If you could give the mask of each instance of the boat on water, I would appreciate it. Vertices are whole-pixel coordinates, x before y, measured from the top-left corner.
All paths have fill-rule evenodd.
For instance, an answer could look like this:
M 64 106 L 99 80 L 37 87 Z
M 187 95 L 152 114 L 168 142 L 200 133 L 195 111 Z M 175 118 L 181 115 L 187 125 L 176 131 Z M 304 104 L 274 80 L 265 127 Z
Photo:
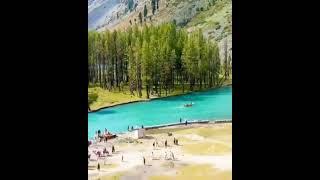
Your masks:
M 192 103 L 188 104 L 185 104 L 184 107 L 192 107 Z

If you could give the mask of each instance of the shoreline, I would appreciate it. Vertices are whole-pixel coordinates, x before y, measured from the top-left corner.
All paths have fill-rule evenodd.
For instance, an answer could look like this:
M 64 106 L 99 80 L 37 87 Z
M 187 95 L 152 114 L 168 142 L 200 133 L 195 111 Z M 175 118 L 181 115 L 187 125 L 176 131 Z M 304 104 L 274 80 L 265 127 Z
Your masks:
M 218 120 L 199 120 L 187 121 L 187 125 L 185 125 L 185 121 L 182 122 L 162 124 L 158 125 L 148 126 L 144 127 L 145 130 L 157 129 L 173 127 L 178 127 L 182 126 L 185 127 L 189 125 L 209 124 L 219 124 L 228 123 L 232 123 L 232 119 L 220 119 Z M 139 128 L 137 129 L 132 129 L 135 130 L 141 129 Z M 132 132 L 130 131 L 129 131 L 127 132 Z
M 207 125 L 224 124 L 232 124 L 232 118 L 230 119 L 225 119 L 207 120 L 198 120 L 188 121 L 187 125 L 185 125 L 185 121 L 180 123 L 180 122 L 164 124 L 161 124 L 149 126 L 145 126 L 144 128 L 146 131 L 153 130 L 161 129 L 180 128 L 190 128 L 207 124 Z M 129 134 L 136 130 L 141 129 L 139 128 L 134 128 L 133 130 L 117 133 L 112 133 L 118 136 L 117 137 L 120 135 L 120 136 Z M 88 136 L 88 140 L 92 139 L 92 136 L 90 139 Z
M 212 90 L 225 87 L 230 86 L 232 86 L 232 83 L 228 83 L 228 84 L 223 85 L 219 87 L 217 87 L 201 90 L 193 91 L 179 94 L 166 96 L 164 97 L 154 97 L 147 99 L 138 100 L 127 102 L 111 105 L 102 107 L 94 110 L 88 111 L 88 113 L 92 113 L 97 112 L 101 110 L 114 107 L 123 105 L 132 104 L 130 103 L 146 102 L 154 100 L 166 98 L 178 96 L 184 95 L 196 92 L 200 92 Z

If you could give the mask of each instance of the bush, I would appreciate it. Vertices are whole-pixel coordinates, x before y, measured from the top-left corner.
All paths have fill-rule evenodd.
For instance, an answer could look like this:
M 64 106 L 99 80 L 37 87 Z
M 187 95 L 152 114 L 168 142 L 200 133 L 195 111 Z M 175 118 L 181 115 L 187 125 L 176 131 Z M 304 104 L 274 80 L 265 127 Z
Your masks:
M 89 105 L 96 101 L 98 97 L 98 94 L 93 92 L 89 93 L 88 94 L 88 103 Z

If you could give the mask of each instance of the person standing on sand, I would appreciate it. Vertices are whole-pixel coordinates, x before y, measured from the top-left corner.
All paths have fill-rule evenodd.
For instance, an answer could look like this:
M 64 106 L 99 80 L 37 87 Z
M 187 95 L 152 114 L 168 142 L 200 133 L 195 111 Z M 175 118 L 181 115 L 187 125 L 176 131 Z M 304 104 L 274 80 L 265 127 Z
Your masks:
M 122 156 L 122 163 L 123 161 L 123 154 Z
M 185 122 L 185 125 L 187 125 L 187 119 Z
M 153 148 L 155 148 L 155 142 L 153 142 Z
M 100 164 L 98 162 L 97 169 L 99 172 L 100 170 Z
M 165 148 L 167 148 L 167 140 L 165 140 Z
M 115 151 L 115 149 L 113 145 L 112 146 L 112 153 L 116 152 Z
M 176 144 L 176 141 L 175 136 L 173 142 L 174 140 L 174 144 Z
M 95 142 L 97 142 L 98 136 L 97 131 L 95 131 L 95 135 L 94 138 Z
M 144 156 L 143 158 L 143 162 L 145 166 L 146 161 Z

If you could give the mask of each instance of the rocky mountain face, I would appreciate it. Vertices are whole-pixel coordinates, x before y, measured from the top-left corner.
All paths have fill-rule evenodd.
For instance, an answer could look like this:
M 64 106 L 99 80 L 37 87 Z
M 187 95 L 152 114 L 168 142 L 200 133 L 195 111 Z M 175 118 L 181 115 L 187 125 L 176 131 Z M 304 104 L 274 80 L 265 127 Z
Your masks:
M 125 29 L 135 24 L 139 25 L 150 24 L 156 25 L 166 22 L 173 22 L 182 28 L 186 28 L 188 32 L 191 32 L 201 28 L 205 36 L 209 39 L 217 42 L 220 48 L 222 60 L 224 57 L 224 52 L 227 48 L 228 54 L 232 55 L 232 0 L 88 0 L 88 29 L 100 31 L 108 30 Z

